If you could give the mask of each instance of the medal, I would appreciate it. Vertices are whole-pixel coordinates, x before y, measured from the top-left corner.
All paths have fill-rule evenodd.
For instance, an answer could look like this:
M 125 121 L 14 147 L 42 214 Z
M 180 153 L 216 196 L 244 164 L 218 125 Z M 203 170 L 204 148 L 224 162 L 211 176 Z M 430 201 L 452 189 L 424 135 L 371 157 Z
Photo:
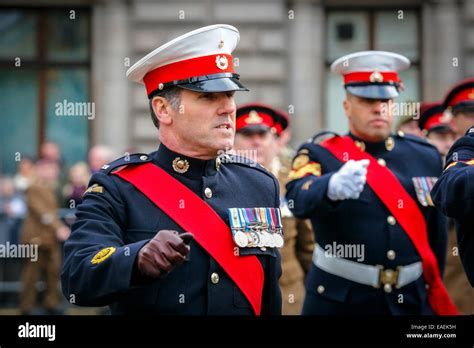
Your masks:
M 228 210 L 230 219 L 231 229 L 234 241 L 239 247 L 246 247 L 248 244 L 248 240 L 245 234 L 242 230 L 242 225 L 239 214 L 237 208 L 229 208 Z
M 279 234 L 277 233 L 276 232 L 273 236 L 275 240 L 275 245 L 278 249 L 279 248 L 283 247 L 284 243 L 283 237 Z
M 280 210 L 279 208 L 275 208 L 271 210 L 272 223 L 273 222 L 274 224 L 276 233 L 274 233 L 275 244 L 277 248 L 281 248 L 284 244 L 284 240 L 282 234 L 282 228 Z
M 245 247 L 248 245 L 249 241 L 245 233 L 241 231 L 237 231 L 234 235 L 234 240 L 236 244 L 240 247 Z
M 247 235 L 250 241 L 248 246 L 251 247 L 255 247 L 259 245 L 260 241 L 260 239 L 257 233 L 253 231 L 252 231 L 247 234 Z

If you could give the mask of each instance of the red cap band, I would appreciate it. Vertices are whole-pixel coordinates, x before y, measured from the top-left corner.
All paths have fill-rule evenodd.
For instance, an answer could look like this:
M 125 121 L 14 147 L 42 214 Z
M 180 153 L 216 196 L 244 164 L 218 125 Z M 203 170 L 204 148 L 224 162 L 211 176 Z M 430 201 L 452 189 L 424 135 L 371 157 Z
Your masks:
M 274 126 L 274 120 L 272 116 L 260 111 L 255 114 L 251 112 L 245 115 L 240 115 L 242 116 L 237 117 L 236 124 L 236 131 L 238 131 L 248 126 L 257 125 L 265 125 L 269 127 L 270 128 Z
M 233 60 L 232 56 L 227 54 L 215 54 L 212 55 L 194 58 L 173 63 L 160 67 L 146 74 L 143 80 L 146 86 L 147 94 L 149 94 L 158 88 L 160 84 L 195 77 L 221 73 L 234 73 Z
M 371 83 L 384 82 L 388 82 L 399 83 L 400 81 L 397 72 L 383 72 L 374 71 L 370 72 L 352 72 L 344 75 L 344 83 L 346 84 L 354 82 L 367 82 Z
M 455 106 L 455 105 L 464 101 L 469 101 L 474 102 L 474 88 L 470 88 L 462 90 L 451 99 L 448 105 L 449 106 Z
M 443 122 L 442 117 L 443 119 L 443 115 L 441 112 L 440 114 L 436 114 L 430 117 L 426 122 L 424 126 L 424 129 L 429 131 L 431 129 L 434 127 L 442 125 L 450 126 L 445 122 Z

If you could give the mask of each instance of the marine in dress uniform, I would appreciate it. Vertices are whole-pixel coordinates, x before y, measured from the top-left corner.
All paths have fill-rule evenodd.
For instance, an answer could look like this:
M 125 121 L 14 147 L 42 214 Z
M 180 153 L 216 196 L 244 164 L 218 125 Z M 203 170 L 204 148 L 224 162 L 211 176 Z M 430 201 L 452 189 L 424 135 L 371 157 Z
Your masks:
M 474 180 L 474 126 L 467 130 L 466 135 L 455 142 L 448 155 L 445 170 L 437 182 L 432 191 L 432 196 L 437 208 L 449 216 L 455 218 L 457 225 L 457 233 L 460 257 L 462 261 L 468 278 L 474 288 L 474 226 L 472 219 L 474 208 L 473 204 L 474 190 L 472 184 Z M 466 115 L 474 114 L 474 79 L 467 79 L 449 92 L 444 104 L 451 108 L 453 113 L 462 113 Z
M 62 273 L 63 292 L 70 301 L 78 305 L 93 306 L 110 305 L 113 314 L 134 313 L 216 315 L 281 314 L 281 296 L 278 282 L 281 272 L 280 256 L 276 246 L 281 247 L 281 224 L 279 220 L 279 190 L 276 178 L 257 164 L 216 150 L 211 143 L 218 137 L 224 143 L 233 143 L 235 116 L 234 90 L 246 90 L 234 71 L 231 53 L 239 41 L 238 29 L 228 25 L 214 25 L 192 31 L 158 48 L 131 67 L 127 73 L 129 80 L 144 83 L 152 102 L 155 114 L 160 117 L 160 145 L 157 151 L 147 154 L 134 154 L 105 165 L 99 173 L 93 175 L 90 186 L 77 210 L 77 219 L 70 237 L 65 246 L 65 262 Z M 179 86 L 184 113 L 170 115 L 172 107 L 161 99 L 155 100 L 154 93 Z M 189 142 L 210 139 L 210 143 L 197 143 L 201 146 L 194 156 L 179 152 L 187 145 L 184 141 L 173 143 L 173 139 L 188 136 Z M 196 137 L 191 125 L 199 129 L 210 120 L 212 128 Z M 204 119 L 203 112 L 215 107 L 216 114 Z M 170 127 L 190 121 L 188 128 L 180 129 Z M 199 107 L 204 111 L 191 113 Z
M 303 315 L 356 315 L 455 314 L 456 310 L 442 284 L 441 277 L 445 262 L 447 233 L 446 220 L 433 206 L 428 190 L 442 170 L 442 161 L 436 149 L 423 139 L 401 133 L 390 134 L 392 119 L 389 109 L 383 110 L 398 95 L 401 83 L 397 72 L 408 68 L 410 60 L 398 54 L 378 51 L 364 51 L 342 57 L 332 64 L 332 70 L 343 75 L 347 98 L 343 103 L 349 122 L 350 132 L 344 137 L 326 131 L 311 138 L 300 147 L 293 161 L 292 180 L 287 185 L 287 198 L 292 204 L 295 217 L 311 219 L 318 243 L 306 284 L 307 293 L 303 309 Z
M 455 223 L 454 219 L 449 219 L 448 226 L 448 247 L 447 252 L 446 267 L 444 275 L 444 282 L 449 293 L 454 303 L 461 312 L 467 314 L 474 312 L 474 290 L 470 285 L 459 257 Z M 450 123 L 451 119 L 450 113 L 445 113 L 443 101 L 431 103 L 423 103 L 421 107 L 419 122 L 420 129 L 430 142 L 435 145 L 442 156 L 444 160 L 454 142 L 456 135 Z
M 261 103 L 251 103 L 240 106 L 237 111 L 235 150 L 256 150 L 258 162 L 265 167 L 277 177 L 280 187 L 280 208 L 282 215 L 282 222 L 284 233 L 284 247 L 280 250 L 282 261 L 282 275 L 280 279 L 280 284 L 282 295 L 282 315 L 299 315 L 302 309 L 305 293 L 304 281 L 312 263 L 312 255 L 315 243 L 314 236 L 309 220 L 296 219 L 289 209 L 285 195 L 285 185 L 288 181 L 288 177 L 291 167 L 291 158 L 285 154 L 278 143 L 279 138 L 289 125 L 289 117 L 285 112 Z

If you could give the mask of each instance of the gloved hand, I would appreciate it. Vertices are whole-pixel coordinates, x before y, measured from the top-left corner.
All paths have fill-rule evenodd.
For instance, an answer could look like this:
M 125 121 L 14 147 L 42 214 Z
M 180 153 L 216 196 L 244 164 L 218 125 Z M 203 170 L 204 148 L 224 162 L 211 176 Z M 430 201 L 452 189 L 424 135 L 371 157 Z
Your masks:
M 358 161 L 350 160 L 343 165 L 329 180 L 327 194 L 328 198 L 334 201 L 349 199 L 355 199 L 359 198 L 360 194 L 363 190 L 366 182 L 367 166 L 370 164 L 368 159 Z
M 183 234 L 181 238 L 177 231 L 165 230 L 161 230 L 155 235 L 153 239 L 149 242 L 139 251 L 137 259 L 137 266 L 140 273 L 144 276 L 154 278 L 161 278 L 167 275 L 175 267 L 181 264 L 185 261 L 185 258 L 190 251 L 190 247 L 186 244 L 190 242 L 188 237 L 193 235 L 190 233 Z

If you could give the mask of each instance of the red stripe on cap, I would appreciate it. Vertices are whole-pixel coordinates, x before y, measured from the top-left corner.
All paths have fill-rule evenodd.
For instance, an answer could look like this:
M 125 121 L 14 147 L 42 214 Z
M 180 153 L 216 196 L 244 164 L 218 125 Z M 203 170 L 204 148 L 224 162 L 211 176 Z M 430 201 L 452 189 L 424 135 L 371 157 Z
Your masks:
M 470 87 L 469 88 L 462 90 L 451 99 L 448 106 L 454 106 L 458 104 L 459 103 L 467 101 L 472 102 L 474 102 L 474 88 Z
M 370 72 L 354 72 L 348 73 L 344 75 L 344 82 L 345 84 L 353 82 L 392 82 L 396 83 L 400 82 L 399 75 L 395 72 L 380 72 L 372 71 Z M 374 79 L 377 73 L 381 75 L 383 79 L 382 81 L 372 81 L 371 78 Z
M 449 124 L 445 122 L 443 122 L 442 117 L 443 119 L 443 115 L 441 112 L 440 114 L 436 114 L 430 117 L 426 122 L 423 128 L 429 131 L 431 129 L 434 127 L 438 126 L 443 125 L 449 126 Z
M 233 60 L 232 56 L 227 54 L 213 54 L 213 55 L 198 57 L 185 60 L 169 64 L 155 69 L 147 73 L 143 79 L 146 87 L 147 93 L 149 94 L 158 88 L 160 83 L 167 83 L 172 81 L 213 74 L 222 73 L 234 73 Z M 225 58 L 227 61 L 227 67 L 225 64 Z
M 250 114 L 252 112 L 239 116 L 236 121 L 236 131 L 238 131 L 249 126 L 258 125 L 265 125 L 271 128 L 273 125 L 274 127 L 274 121 L 271 115 L 269 115 L 260 111 L 260 112 L 254 111 L 258 114 L 258 119 L 253 119 Z

